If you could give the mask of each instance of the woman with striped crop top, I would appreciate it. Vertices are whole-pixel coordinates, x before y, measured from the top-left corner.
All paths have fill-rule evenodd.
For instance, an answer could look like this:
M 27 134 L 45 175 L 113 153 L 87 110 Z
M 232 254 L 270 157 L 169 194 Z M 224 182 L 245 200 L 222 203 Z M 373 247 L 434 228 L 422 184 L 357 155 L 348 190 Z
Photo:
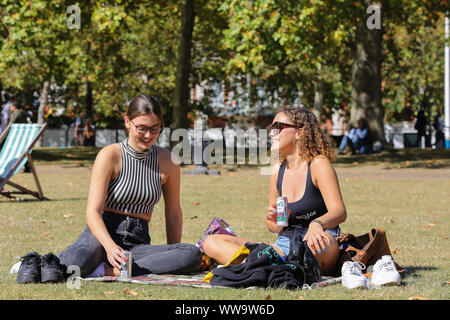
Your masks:
M 329 138 L 321 132 L 316 118 L 312 112 L 303 108 L 288 108 L 277 114 L 274 119 L 269 134 L 272 140 L 271 151 L 277 153 L 282 161 L 275 168 L 270 179 L 269 204 L 269 211 L 266 220 L 267 227 L 270 232 L 278 234 L 278 238 L 272 247 L 283 256 L 289 255 L 290 242 L 294 235 L 299 233 L 315 256 L 323 274 L 330 274 L 333 270 L 339 255 L 339 249 L 336 239 L 340 231 L 339 226 L 346 218 L 346 211 L 342 198 L 336 174 L 330 162 L 334 155 L 333 146 Z M 226 235 L 212 235 L 205 239 L 203 247 L 206 254 L 221 264 L 226 263 L 239 248 L 249 240 Z M 278 226 L 275 205 L 278 196 L 287 197 L 289 217 L 287 227 Z
M 163 126 L 162 114 L 158 103 L 152 96 L 140 95 L 131 101 L 124 119 L 128 137 L 125 141 L 104 147 L 98 154 L 92 169 L 91 181 L 86 213 L 87 227 L 78 239 L 64 251 L 57 255 L 64 266 L 76 265 L 80 267 L 81 276 L 89 276 L 94 270 L 96 275 L 120 275 L 120 265 L 127 259 L 122 250 L 131 250 L 133 259 L 133 276 L 141 274 L 188 273 L 199 271 L 201 263 L 201 252 L 195 245 L 180 243 L 182 234 L 182 211 L 180 205 L 180 167 L 173 162 L 169 151 L 155 145 Z M 164 196 L 167 245 L 150 245 L 149 225 L 154 207 L 162 195 Z

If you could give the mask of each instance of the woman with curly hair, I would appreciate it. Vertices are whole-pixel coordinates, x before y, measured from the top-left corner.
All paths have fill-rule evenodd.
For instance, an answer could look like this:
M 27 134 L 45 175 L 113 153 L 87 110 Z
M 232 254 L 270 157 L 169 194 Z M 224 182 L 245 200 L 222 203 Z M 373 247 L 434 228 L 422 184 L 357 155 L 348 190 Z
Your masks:
M 272 140 L 271 151 L 278 153 L 281 162 L 276 165 L 270 178 L 269 205 L 266 220 L 267 227 L 270 232 L 278 234 L 278 239 L 272 246 L 280 255 L 285 256 L 289 255 L 290 242 L 297 229 L 315 256 L 323 274 L 330 274 L 334 269 L 339 253 L 339 249 L 336 239 L 340 232 L 339 224 L 346 220 L 346 213 L 336 173 L 330 161 L 334 158 L 334 147 L 330 138 L 322 133 L 317 120 L 312 112 L 304 108 L 289 108 L 277 114 L 271 124 L 269 136 Z M 206 238 L 203 247 L 206 255 L 214 259 L 220 264 L 225 264 L 241 246 L 250 240 L 227 235 L 215 234 Z M 276 198 L 280 196 L 287 197 L 289 217 L 287 227 L 277 226 Z

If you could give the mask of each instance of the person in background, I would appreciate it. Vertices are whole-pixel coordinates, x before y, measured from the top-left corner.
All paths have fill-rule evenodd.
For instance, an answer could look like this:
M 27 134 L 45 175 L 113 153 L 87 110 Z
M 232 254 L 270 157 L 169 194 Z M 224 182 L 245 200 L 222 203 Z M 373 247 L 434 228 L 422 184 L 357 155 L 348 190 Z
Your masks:
M 28 119 L 27 114 L 24 110 L 17 106 L 17 104 L 11 104 L 10 109 L 10 115 L 9 124 L 16 123 L 28 123 Z
M 444 143 L 445 138 L 444 134 L 445 122 L 440 111 L 438 111 L 438 113 L 436 117 L 435 118 L 434 124 L 433 124 L 436 131 L 435 135 L 435 139 L 434 148 L 439 148 L 441 142 Z
M 82 112 L 79 117 L 77 117 L 75 121 L 74 132 L 74 139 L 77 146 L 83 146 L 84 144 L 84 139 L 83 130 L 84 132 L 86 114 L 83 112 Z
M 83 133 L 84 146 L 95 146 L 95 127 L 92 123 L 92 119 L 91 118 L 87 118 L 86 121 L 84 128 Z
M 415 144 L 416 147 L 420 147 L 425 148 L 425 144 L 423 143 L 422 142 L 422 138 L 423 136 L 426 140 L 426 131 L 427 123 L 425 115 L 425 111 L 423 107 L 421 107 L 417 115 L 417 117 L 416 122 L 414 127 L 417 131 L 417 136 Z
M 2 110 L 1 116 L 0 133 L 0 134 L 3 133 L 8 125 L 10 117 L 11 111 L 10 112 L 11 105 L 16 104 L 17 102 L 15 96 L 13 96 L 11 95 L 8 101 L 4 106 Z
M 348 134 L 343 137 L 339 149 L 339 154 L 344 154 L 344 151 L 347 145 L 351 148 L 352 156 L 358 150 L 360 154 L 367 154 L 371 153 L 371 147 L 369 142 L 370 138 L 369 129 L 366 121 L 364 118 L 360 118 L 357 122 L 357 128 L 351 128 Z

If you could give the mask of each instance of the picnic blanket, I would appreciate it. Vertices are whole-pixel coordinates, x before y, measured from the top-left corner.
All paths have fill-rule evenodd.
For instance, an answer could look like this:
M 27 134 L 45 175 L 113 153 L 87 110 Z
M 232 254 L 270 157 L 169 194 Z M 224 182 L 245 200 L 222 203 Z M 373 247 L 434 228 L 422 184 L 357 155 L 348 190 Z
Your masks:
M 162 274 L 163 275 L 150 274 L 129 278 L 122 278 L 114 276 L 109 276 L 85 278 L 79 278 L 80 280 L 85 281 L 110 282 L 116 282 L 133 283 L 147 285 L 183 286 L 206 288 L 226 288 L 230 289 L 230 287 L 212 285 L 204 280 L 205 275 L 209 272 L 203 272 L 198 274 L 186 275 Z M 322 281 L 309 285 L 304 285 L 302 290 L 306 290 L 324 287 L 330 285 L 341 282 L 341 277 L 336 278 L 323 276 Z M 249 287 L 248 289 L 254 289 L 258 287 Z

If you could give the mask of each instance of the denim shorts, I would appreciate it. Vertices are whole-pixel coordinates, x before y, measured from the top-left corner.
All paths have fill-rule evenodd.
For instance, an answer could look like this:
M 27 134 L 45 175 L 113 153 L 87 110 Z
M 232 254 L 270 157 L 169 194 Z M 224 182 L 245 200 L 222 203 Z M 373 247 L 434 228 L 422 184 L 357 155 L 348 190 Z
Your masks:
M 277 247 L 282 250 L 286 257 L 289 253 L 290 247 L 290 237 L 287 235 L 283 235 L 283 231 L 278 237 L 277 241 L 273 244 Z M 337 227 L 330 229 L 323 230 L 331 234 L 334 238 L 338 237 L 340 233 L 340 229 L 338 225 Z M 300 226 L 295 226 L 295 228 L 299 230 L 302 237 L 303 238 L 306 234 L 309 228 Z M 291 227 L 294 228 L 294 226 Z

